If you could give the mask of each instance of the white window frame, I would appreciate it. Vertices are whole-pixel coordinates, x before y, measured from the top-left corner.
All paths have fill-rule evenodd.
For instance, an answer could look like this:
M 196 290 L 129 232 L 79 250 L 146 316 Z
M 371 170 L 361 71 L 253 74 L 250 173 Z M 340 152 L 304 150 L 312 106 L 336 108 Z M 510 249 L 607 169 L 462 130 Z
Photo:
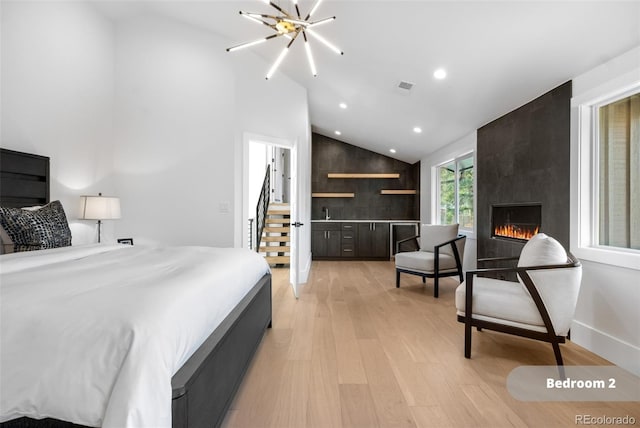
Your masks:
M 442 221 L 440 211 L 440 193 L 441 187 L 439 169 L 445 165 L 453 162 L 455 166 L 455 217 L 456 222 L 460 224 L 459 217 L 459 193 L 458 170 L 458 161 L 468 158 L 472 158 L 474 171 L 473 187 L 474 191 L 473 198 L 473 204 L 474 208 L 473 215 L 473 229 L 468 229 L 460 226 L 459 231 L 467 233 L 474 233 L 477 218 L 476 211 L 476 201 L 477 197 L 476 186 L 477 169 L 476 162 L 475 151 L 472 150 L 433 166 L 433 175 L 435 178 L 435 218 L 437 224 L 443 224 Z
M 576 174 L 571 175 L 577 178 L 577 198 L 576 205 L 577 217 L 572 242 L 572 250 L 578 258 L 636 270 L 640 270 L 640 250 L 599 245 L 599 138 L 599 128 L 597 112 L 600 107 L 640 92 L 640 81 L 615 90 L 610 89 L 595 96 L 574 98 L 572 102 L 572 107 L 577 108 L 577 151 Z

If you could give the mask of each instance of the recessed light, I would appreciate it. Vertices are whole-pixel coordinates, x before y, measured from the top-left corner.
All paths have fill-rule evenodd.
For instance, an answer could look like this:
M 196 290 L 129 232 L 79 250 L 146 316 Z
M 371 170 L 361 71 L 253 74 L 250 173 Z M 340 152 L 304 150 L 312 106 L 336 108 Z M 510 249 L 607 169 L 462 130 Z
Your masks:
M 413 130 L 414 133 L 422 133 L 422 129 L 419 127 L 414 127 Z
M 343 109 L 346 109 L 347 108 L 347 104 L 343 102 L 339 104 L 339 107 Z
M 388 150 L 392 153 L 396 153 L 396 151 L 397 150 L 393 149 Z
M 335 135 L 341 135 L 341 131 L 337 130 L 335 131 Z
M 446 69 L 440 68 L 436 70 L 435 70 L 433 74 L 433 76 L 437 79 L 444 79 L 447 75 Z

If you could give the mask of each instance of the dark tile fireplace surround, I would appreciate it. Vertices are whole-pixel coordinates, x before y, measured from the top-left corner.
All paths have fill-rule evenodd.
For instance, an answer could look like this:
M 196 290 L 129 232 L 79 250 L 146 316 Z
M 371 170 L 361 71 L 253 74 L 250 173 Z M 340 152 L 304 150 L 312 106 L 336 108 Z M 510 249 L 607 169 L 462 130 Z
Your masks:
M 528 238 L 536 228 L 558 240 L 565 248 L 569 249 L 570 195 L 570 116 L 571 80 L 479 129 L 477 139 L 477 206 L 478 258 L 510 256 L 518 256 Z M 498 222 L 503 228 L 497 231 Z M 505 236 L 514 231 L 515 236 Z

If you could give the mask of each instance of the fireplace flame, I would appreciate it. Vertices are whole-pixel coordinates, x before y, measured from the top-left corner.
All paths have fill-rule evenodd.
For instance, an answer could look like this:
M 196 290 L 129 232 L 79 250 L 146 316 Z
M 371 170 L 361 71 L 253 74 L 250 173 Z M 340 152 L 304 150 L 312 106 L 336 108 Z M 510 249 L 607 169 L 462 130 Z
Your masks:
M 529 228 L 511 224 L 506 224 L 508 225 L 496 226 L 494 232 L 494 236 L 498 236 L 516 239 L 520 239 L 527 240 L 531 239 L 539 230 L 539 226 L 529 227 Z

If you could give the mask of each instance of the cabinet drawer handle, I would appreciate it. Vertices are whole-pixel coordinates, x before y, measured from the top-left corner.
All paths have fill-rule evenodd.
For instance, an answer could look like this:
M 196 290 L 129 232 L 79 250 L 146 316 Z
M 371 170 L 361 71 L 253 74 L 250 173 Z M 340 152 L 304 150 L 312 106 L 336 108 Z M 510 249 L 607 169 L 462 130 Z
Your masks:
M 353 237 L 351 236 L 343 236 L 343 239 L 353 239 Z
M 350 249 L 343 249 L 343 252 L 351 252 L 354 250 Z
M 343 228 L 346 229 L 350 229 L 353 227 L 350 225 L 343 225 Z

